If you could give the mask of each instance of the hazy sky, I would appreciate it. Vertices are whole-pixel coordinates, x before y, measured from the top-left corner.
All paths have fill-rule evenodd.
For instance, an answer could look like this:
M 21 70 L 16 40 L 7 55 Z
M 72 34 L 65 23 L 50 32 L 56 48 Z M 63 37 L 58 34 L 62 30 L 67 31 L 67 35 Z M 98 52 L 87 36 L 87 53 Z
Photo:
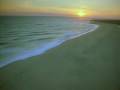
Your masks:
M 84 10 L 88 15 L 90 17 L 101 17 L 120 18 L 120 0 L 0 0 L 0 14 L 3 15 L 76 15 L 80 10 Z

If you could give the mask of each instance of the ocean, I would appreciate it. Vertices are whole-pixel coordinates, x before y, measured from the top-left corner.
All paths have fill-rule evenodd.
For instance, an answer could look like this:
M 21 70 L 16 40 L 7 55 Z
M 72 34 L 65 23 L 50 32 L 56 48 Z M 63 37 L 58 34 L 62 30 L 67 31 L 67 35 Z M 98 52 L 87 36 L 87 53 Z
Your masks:
M 24 60 L 27 58 L 45 53 L 46 51 L 59 45 L 68 40 L 75 38 L 92 31 L 96 29 L 97 27 L 97 25 L 89 23 L 91 22 L 86 20 L 81 20 L 77 18 L 64 17 L 52 16 L 0 16 L 0 67 L 2 67 L 14 62 L 22 60 Z

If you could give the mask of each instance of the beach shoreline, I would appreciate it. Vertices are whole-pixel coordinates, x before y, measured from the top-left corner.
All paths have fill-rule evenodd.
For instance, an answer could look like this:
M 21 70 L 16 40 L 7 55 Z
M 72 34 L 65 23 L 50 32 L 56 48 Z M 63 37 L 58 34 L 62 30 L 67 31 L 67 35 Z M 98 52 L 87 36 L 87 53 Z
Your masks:
M 35 56 L 19 62 L 19 61 L 6 66 L 5 67 L 0 69 L 0 89 L 3 90 L 119 90 L 120 78 L 119 79 L 120 73 L 119 69 L 120 67 L 120 48 L 119 50 L 120 42 L 120 29 L 118 24 L 105 23 L 100 21 L 94 22 L 93 20 L 93 24 L 97 24 L 100 26 L 95 31 L 81 36 L 72 40 L 69 40 L 58 46 L 57 47 L 47 51 L 47 52 L 40 56 Z
M 43 47 L 45 48 L 37 49 L 27 53 L 23 53 L 23 55 L 18 56 L 14 58 L 8 59 L 10 60 L 6 60 L 4 61 L 3 59 L 3 62 L 0 62 L 0 68 L 6 67 L 5 66 L 13 63 L 19 61 L 23 61 L 29 58 L 36 56 L 41 55 L 45 53 L 49 50 L 51 50 L 51 49 L 56 47 L 64 43 L 64 42 L 68 42 L 66 41 L 74 39 L 77 38 L 79 38 L 81 36 L 94 31 L 100 26 L 96 24 L 92 24 L 90 23 L 88 24 L 92 26 L 86 29 L 88 30 L 84 30 L 87 32 L 84 32 L 80 33 L 82 32 L 77 33 L 73 33 L 69 35 L 69 34 L 66 36 L 67 38 L 53 40 L 53 41 L 48 43 L 48 44 Z

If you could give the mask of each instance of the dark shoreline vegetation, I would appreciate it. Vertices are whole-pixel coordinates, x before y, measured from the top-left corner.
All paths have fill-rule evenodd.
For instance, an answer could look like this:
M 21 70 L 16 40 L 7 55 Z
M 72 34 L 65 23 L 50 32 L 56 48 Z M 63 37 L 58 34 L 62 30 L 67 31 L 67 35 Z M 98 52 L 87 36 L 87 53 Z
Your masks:
M 94 22 L 100 22 L 103 23 L 101 22 L 105 23 L 116 24 L 120 25 L 120 20 L 94 20 Z
M 37 56 L 30 58 L 27 60 L 14 63 L 0 69 L 0 90 L 120 90 L 120 29 L 119 24 L 120 26 L 120 21 L 98 20 L 94 20 L 96 21 L 92 21 L 92 23 L 100 25 L 100 27 L 96 30 L 87 34 L 72 40 L 70 40 L 57 47 L 50 50 L 41 56 Z

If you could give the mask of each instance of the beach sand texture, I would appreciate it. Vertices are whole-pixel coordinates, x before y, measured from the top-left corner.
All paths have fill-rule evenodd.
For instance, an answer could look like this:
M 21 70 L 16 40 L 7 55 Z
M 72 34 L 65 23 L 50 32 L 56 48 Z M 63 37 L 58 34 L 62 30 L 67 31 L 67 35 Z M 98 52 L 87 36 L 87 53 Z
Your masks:
M 120 35 L 120 28 L 119 23 L 112 23 L 112 21 L 105 22 L 101 21 L 103 22 L 93 22 L 101 26 L 98 29 L 75 39 L 70 40 L 57 47 L 52 49 L 40 56 L 36 56 L 31 58 L 28 59 L 30 60 L 21 61 L 13 63 L 5 67 L 0 69 L 0 90 L 119 90 L 120 88 Z

